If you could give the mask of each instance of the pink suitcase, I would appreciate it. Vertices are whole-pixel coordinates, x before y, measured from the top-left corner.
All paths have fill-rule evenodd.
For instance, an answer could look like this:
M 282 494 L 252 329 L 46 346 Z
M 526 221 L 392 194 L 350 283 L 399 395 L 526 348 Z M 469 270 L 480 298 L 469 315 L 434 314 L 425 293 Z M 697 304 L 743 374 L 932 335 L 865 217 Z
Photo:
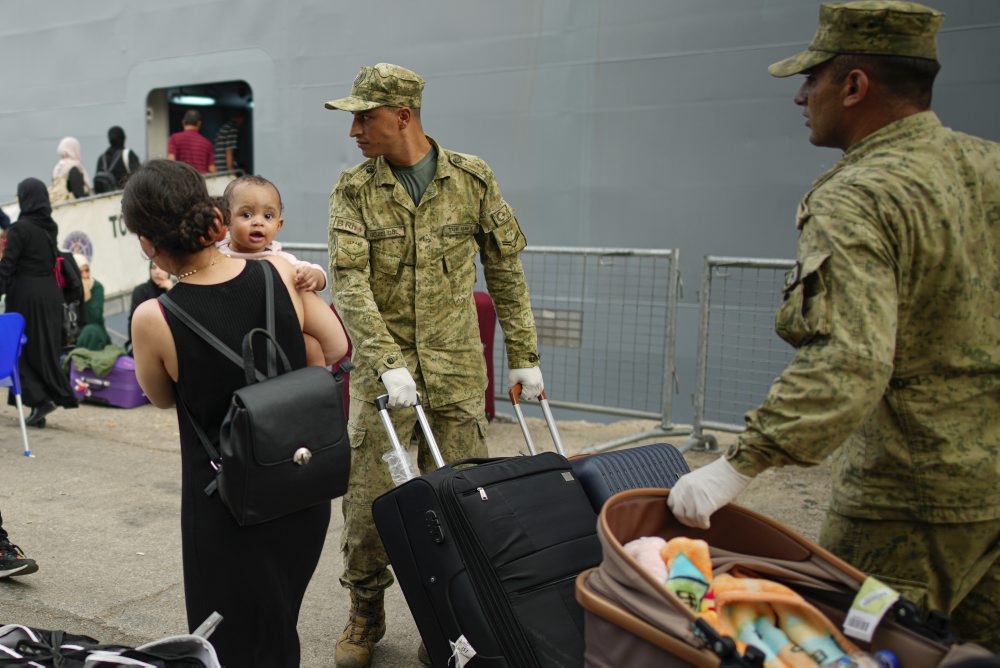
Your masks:
M 93 369 L 87 368 L 81 371 L 76 368 L 75 360 L 71 361 L 70 370 L 70 381 L 77 399 L 88 402 L 125 408 L 132 408 L 149 402 L 136 381 L 134 358 L 123 354 L 117 359 L 111 372 L 105 377 L 98 376 Z

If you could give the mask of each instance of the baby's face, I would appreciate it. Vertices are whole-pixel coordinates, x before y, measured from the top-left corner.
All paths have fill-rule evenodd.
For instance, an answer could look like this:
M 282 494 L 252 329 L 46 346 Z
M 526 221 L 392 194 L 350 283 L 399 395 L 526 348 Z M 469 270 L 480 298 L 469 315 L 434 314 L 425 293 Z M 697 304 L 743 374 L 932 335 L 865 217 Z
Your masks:
M 230 247 L 237 252 L 246 253 L 260 252 L 268 246 L 283 225 L 283 220 L 281 216 L 279 195 L 275 189 L 269 185 L 248 184 L 238 185 L 231 195 L 230 208 Z

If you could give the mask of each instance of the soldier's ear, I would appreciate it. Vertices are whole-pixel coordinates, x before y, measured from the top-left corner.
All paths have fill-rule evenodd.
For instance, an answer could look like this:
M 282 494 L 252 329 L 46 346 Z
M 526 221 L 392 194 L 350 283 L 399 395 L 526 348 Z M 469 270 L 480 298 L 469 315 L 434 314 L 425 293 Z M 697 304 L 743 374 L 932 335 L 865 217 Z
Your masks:
M 861 103 L 868 95 L 871 85 L 871 81 L 865 71 L 860 69 L 855 69 L 850 71 L 844 80 L 844 84 L 843 89 L 844 93 L 843 104 L 845 108 L 853 107 Z
M 408 107 L 401 107 L 397 112 L 397 120 L 399 129 L 402 130 L 408 126 L 412 117 L 412 110 Z

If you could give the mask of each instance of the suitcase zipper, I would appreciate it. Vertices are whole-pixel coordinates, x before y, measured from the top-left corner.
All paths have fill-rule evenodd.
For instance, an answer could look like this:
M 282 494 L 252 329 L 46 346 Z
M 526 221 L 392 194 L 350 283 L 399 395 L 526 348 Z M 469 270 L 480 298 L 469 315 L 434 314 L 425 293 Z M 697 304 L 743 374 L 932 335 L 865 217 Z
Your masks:
M 452 526 L 461 544 L 467 546 L 471 558 L 465 561 L 471 575 L 474 588 L 483 598 L 485 606 L 499 623 L 497 639 L 511 665 L 520 666 L 537 666 L 538 664 L 529 642 L 511 609 L 507 595 L 499 585 L 495 573 L 465 516 L 456 498 L 452 479 L 441 479 L 441 505 L 450 526 Z M 481 499 L 485 496 L 485 490 L 479 487 Z
M 522 596 L 530 594 L 540 590 L 555 586 L 577 578 L 577 574 L 571 574 L 562 578 L 524 589 L 511 592 L 511 596 Z

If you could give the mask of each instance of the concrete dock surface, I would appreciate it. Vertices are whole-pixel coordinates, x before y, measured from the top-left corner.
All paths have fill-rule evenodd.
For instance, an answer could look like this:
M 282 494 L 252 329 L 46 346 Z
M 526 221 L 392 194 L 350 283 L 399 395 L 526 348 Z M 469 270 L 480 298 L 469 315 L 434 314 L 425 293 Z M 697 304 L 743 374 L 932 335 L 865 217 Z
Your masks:
M 178 431 L 175 412 L 146 406 L 126 410 L 85 404 L 74 410 L 59 410 L 49 416 L 46 429 L 28 429 L 33 458 L 23 456 L 20 430 L 13 407 L 0 412 L 0 509 L 11 540 L 40 565 L 38 573 L 0 580 L 0 624 L 16 623 L 89 635 L 101 641 L 134 645 L 187 631 L 183 599 L 180 535 L 180 468 Z M 325 548 L 306 595 L 298 624 L 304 667 L 334 666 L 334 646 L 345 622 L 350 598 L 338 581 L 341 565 L 339 538 L 343 524 L 339 501 L 335 501 Z M 739 501 L 785 521 L 807 535 L 815 536 L 829 495 L 829 471 L 821 467 L 782 474 L 784 478 L 766 473 L 757 479 Z M 419 666 L 415 656 L 420 639 L 398 585 L 392 586 L 386 596 L 388 632 L 375 651 L 373 666 Z M 560 422 L 560 434 L 570 455 L 590 445 L 652 428 L 655 422 L 627 420 L 608 424 L 579 421 Z M 488 444 L 492 455 L 512 455 L 525 450 L 518 424 L 497 419 L 490 427 Z M 528 417 L 535 445 L 546 449 L 550 442 L 543 420 Z M 687 458 L 693 468 L 713 460 L 718 454 L 688 453 Z M 263 545 L 277 559 L 281 559 L 281 545 Z M 680 445 L 684 436 L 666 439 Z M 525 407 L 529 416 L 536 407 Z M 732 435 L 719 435 L 723 442 Z

